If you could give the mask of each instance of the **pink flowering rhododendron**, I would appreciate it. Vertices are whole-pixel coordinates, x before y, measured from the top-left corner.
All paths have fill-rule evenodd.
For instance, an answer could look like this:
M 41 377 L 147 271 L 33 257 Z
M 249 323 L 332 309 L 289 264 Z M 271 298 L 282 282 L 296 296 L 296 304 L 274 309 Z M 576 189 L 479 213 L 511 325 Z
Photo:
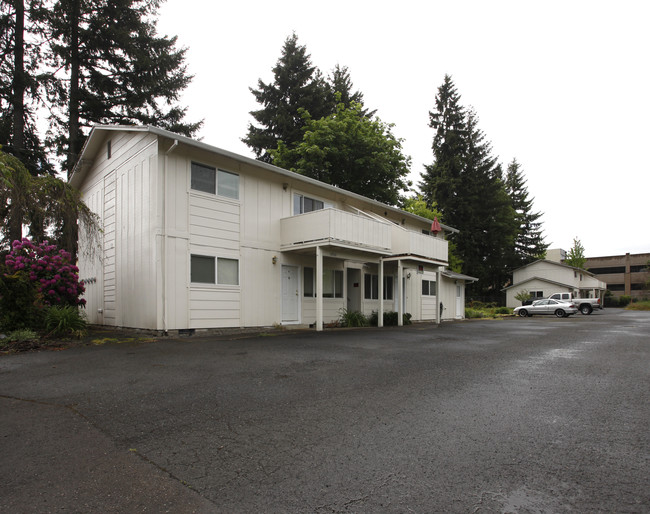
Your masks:
M 79 298 L 85 291 L 83 283 L 79 281 L 78 268 L 70 262 L 71 258 L 70 254 L 45 241 L 37 245 L 26 239 L 21 241 L 15 240 L 12 245 L 12 250 L 5 258 L 5 264 L 10 274 L 19 272 L 27 274 L 31 282 L 34 282 L 38 292 L 42 295 L 43 303 L 47 305 L 85 305 L 85 300 Z

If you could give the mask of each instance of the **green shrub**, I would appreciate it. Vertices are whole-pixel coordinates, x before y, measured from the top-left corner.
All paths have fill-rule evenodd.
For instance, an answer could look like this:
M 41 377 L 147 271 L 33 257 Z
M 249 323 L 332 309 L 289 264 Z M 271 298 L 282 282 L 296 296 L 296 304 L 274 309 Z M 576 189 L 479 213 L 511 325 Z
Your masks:
M 45 310 L 42 300 L 42 295 L 37 292 L 28 276 L 23 273 L 9 273 L 6 267 L 0 264 L 0 329 L 9 332 L 24 329 L 33 329 L 37 330 L 43 327 Z
M 358 311 L 349 311 L 343 307 L 340 311 L 340 316 L 339 321 L 342 326 L 347 327 L 362 327 L 369 326 L 369 321 L 367 317 L 362 313 Z
M 650 311 L 650 301 L 646 300 L 641 300 L 643 301 L 637 301 L 632 303 L 626 307 L 626 310 L 645 311 Z
M 87 327 L 87 322 L 85 318 L 76 306 L 54 306 L 47 309 L 45 320 L 46 328 L 50 336 L 66 336 L 73 335 L 79 337 L 85 335 Z
M 4 341 L 9 343 L 18 342 L 31 341 L 39 339 L 39 335 L 35 332 L 29 329 L 21 329 L 10 332 L 4 340 Z
M 398 326 L 398 313 L 393 311 L 383 312 L 383 326 Z M 372 326 L 378 326 L 378 315 L 377 311 L 373 311 L 369 318 L 369 324 Z M 403 313 L 403 325 L 408 325 L 412 324 L 411 320 L 412 316 L 410 313 Z
M 495 310 L 495 314 L 512 314 L 512 309 L 505 307 L 501 306 L 503 307 L 497 307 Z
M 619 307 L 620 305 L 619 298 L 614 296 L 606 295 L 604 299 L 604 306 L 607 307 Z
M 631 301 L 631 296 L 625 295 L 623 295 L 619 297 L 619 306 L 622 307 L 626 307 Z
M 473 319 L 482 318 L 486 317 L 486 314 L 481 310 L 476 309 L 468 307 L 465 310 L 465 317 L 468 319 Z

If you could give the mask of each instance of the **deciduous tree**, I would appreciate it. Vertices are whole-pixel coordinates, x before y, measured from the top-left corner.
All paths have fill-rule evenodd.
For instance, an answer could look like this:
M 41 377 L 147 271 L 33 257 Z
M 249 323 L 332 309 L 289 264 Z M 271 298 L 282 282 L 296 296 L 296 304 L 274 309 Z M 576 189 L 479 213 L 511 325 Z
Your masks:
M 81 200 L 80 193 L 65 182 L 55 177 L 47 176 L 32 176 L 18 159 L 0 151 L 0 248 L 8 249 L 13 241 L 23 239 L 23 227 L 27 227 L 31 239 L 36 242 L 49 240 L 68 252 L 75 258 L 77 250 L 77 230 L 84 230 L 90 240 L 97 235 L 99 229 L 96 217 Z
M 585 249 L 580 240 L 576 236 L 573 241 L 573 247 L 568 251 L 567 256 L 564 261 L 564 263 L 570 266 L 578 268 L 585 269 L 586 258 L 585 255 Z
M 305 121 L 304 134 L 301 142 L 292 147 L 286 145 L 281 141 L 275 151 L 271 152 L 274 164 L 330 184 L 391 205 L 398 205 L 401 195 L 411 184 L 405 178 L 409 173 L 410 158 L 402 154 L 402 141 L 394 137 L 390 126 L 377 118 L 369 119 L 362 113 L 362 105 L 353 103 L 348 109 L 340 102 L 336 113 L 320 119 L 313 119 L 304 110 Z

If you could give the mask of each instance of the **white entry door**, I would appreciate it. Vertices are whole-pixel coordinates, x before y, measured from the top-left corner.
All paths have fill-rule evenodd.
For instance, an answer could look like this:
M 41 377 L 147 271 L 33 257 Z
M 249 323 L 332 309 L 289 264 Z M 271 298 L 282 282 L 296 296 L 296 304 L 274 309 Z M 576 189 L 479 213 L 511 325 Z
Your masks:
M 299 303 L 300 293 L 298 267 L 294 266 L 288 266 L 282 265 L 282 322 L 297 323 L 299 320 Z
M 458 320 L 459 319 L 463 317 L 463 305 L 462 290 L 462 286 L 460 285 L 456 285 L 456 311 L 455 316 Z

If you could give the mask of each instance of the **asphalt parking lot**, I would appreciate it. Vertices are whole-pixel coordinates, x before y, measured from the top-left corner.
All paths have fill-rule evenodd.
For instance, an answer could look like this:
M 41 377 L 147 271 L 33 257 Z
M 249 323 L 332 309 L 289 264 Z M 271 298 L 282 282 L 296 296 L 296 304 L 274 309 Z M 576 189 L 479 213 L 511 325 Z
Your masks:
M 650 512 L 650 313 L 609 309 L 586 316 L 469 321 L 398 328 L 289 332 L 238 338 L 195 337 L 0 356 L 0 512 Z

